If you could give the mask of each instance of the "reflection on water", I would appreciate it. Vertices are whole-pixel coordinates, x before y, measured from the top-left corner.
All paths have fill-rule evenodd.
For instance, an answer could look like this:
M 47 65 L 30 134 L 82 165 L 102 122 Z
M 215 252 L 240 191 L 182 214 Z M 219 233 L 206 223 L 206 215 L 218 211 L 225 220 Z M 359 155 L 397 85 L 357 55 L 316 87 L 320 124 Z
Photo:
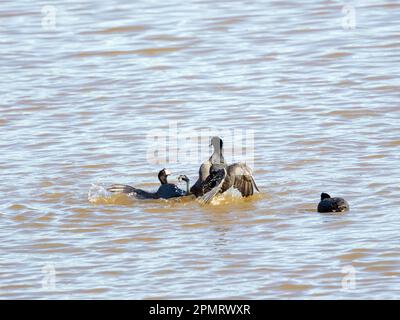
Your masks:
M 242 1 L 234 2 L 185 1 L 61 1 L 49 6 L 48 1 L 6 1 L 0 6 L 0 45 L 4 52 L 0 65 L 2 76 L 0 114 L 0 169 L 2 173 L 0 208 L 0 298 L 7 298 L 300 298 L 399 298 L 398 287 L 400 283 L 398 234 L 400 219 L 398 214 L 400 123 L 398 108 L 400 81 L 398 24 L 399 4 L 394 1 L 353 1 L 346 9 L 340 1 Z M 157 189 L 156 173 L 165 165 L 177 174 L 185 173 L 195 182 L 199 163 L 177 163 L 156 165 L 145 160 L 149 145 L 145 135 L 152 129 L 166 130 L 170 121 L 178 121 L 179 130 L 224 129 L 255 130 L 254 174 L 262 193 L 245 200 L 230 192 L 204 208 L 190 197 L 165 201 L 138 201 L 128 197 L 108 194 L 104 188 L 112 183 L 127 183 L 150 190 Z M 352 210 L 345 215 L 319 215 L 315 211 L 321 191 L 347 198 Z

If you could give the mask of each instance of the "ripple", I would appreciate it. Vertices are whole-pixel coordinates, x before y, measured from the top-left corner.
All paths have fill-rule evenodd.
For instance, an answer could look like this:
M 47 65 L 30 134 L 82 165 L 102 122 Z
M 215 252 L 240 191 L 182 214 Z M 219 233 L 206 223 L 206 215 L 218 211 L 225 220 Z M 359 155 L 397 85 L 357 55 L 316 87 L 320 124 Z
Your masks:
M 134 25 L 130 26 L 123 26 L 107 28 L 102 30 L 98 30 L 92 31 L 81 32 L 81 34 L 109 34 L 120 33 L 124 33 L 141 32 L 146 30 L 150 28 L 149 27 L 144 25 Z
M 80 52 L 73 55 L 73 57 L 80 58 L 96 56 L 104 57 L 108 57 L 128 55 L 132 55 L 153 56 L 158 56 L 171 53 L 177 52 L 185 49 L 185 47 L 162 47 L 160 48 L 151 48 L 132 50 L 124 50 L 102 51 L 94 51 Z
M 330 59 L 338 59 L 347 57 L 352 56 L 352 53 L 348 52 L 333 52 L 321 56 L 321 58 Z
M 286 284 L 282 284 L 275 288 L 277 289 L 277 290 L 286 292 L 297 291 L 301 291 L 308 290 L 314 288 L 310 285 L 300 284 L 284 283 Z
M 34 4 L 5 1 L 0 15 L 9 22 L 0 42 L 8 48 L 3 56 L 0 161 L 2 176 L 0 204 L 1 242 L 0 294 L 3 299 L 83 298 L 108 299 L 118 297 L 129 299 L 161 298 L 202 299 L 206 298 L 275 299 L 281 298 L 322 299 L 354 298 L 354 293 L 341 290 L 345 267 L 354 266 L 357 279 L 357 299 L 399 299 L 398 281 L 399 177 L 400 115 L 398 111 L 399 74 L 397 25 L 400 15 L 397 2 L 359 4 L 355 30 L 343 30 L 341 15 L 342 5 L 331 1 L 269 1 L 268 9 L 263 1 L 218 3 L 200 2 L 165 3 L 117 1 L 117 5 L 98 0 L 84 6 L 60 1 L 60 7 L 69 7 L 73 15 L 58 12 L 55 30 L 47 30 L 38 17 L 38 9 Z M 139 201 L 133 197 L 108 193 L 107 188 L 114 180 L 155 191 L 159 184 L 155 174 L 163 167 L 189 175 L 192 184 L 197 179 L 199 166 L 209 155 L 208 143 L 183 148 L 174 141 L 185 136 L 186 130 L 207 136 L 212 129 L 224 138 L 242 132 L 254 136 L 254 154 L 250 154 L 256 180 L 262 192 L 244 200 L 235 189 L 217 197 L 211 205 L 203 206 L 192 196 L 180 199 Z M 316 209 L 322 189 L 344 197 L 350 201 L 351 210 L 344 214 L 317 214 Z M 156 163 L 147 158 L 155 132 L 168 157 Z M 42 272 L 53 267 L 56 274 L 56 290 L 41 291 Z M 175 161 L 167 152 L 202 152 L 196 159 Z M 177 133 L 171 137 L 170 121 L 177 121 Z M 226 153 L 228 164 L 236 161 Z

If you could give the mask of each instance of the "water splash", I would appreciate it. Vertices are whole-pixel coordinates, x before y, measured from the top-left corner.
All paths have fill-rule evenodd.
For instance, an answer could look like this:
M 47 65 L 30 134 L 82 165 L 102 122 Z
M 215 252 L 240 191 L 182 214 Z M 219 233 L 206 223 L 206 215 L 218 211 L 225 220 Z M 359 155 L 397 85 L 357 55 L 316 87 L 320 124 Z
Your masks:
M 88 198 L 89 202 L 93 203 L 97 203 L 98 200 L 104 198 L 110 197 L 110 193 L 108 192 L 104 186 L 95 184 L 91 184 L 91 186 L 89 189 L 88 194 Z
M 126 205 L 130 205 L 133 203 L 134 199 L 128 195 L 124 194 L 115 194 L 108 192 L 105 186 L 101 184 L 92 184 L 88 192 L 88 201 L 93 204 L 103 204 Z

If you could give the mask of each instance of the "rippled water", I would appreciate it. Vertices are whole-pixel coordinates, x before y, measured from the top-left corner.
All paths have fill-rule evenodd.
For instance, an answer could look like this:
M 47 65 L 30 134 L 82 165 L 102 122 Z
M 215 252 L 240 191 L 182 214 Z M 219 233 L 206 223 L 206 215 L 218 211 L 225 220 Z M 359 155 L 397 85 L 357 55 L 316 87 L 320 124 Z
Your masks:
M 246 298 L 267 299 L 290 298 L 400 298 L 399 235 L 400 59 L 400 4 L 396 1 L 184 1 L 26 1 L 3 1 L 0 5 L 0 46 L 1 50 L 0 155 L 0 298 Z M 194 182 L 200 162 L 156 164 L 147 161 L 148 141 L 146 136 L 150 129 L 167 130 L 171 121 L 178 121 L 178 130 L 221 129 L 254 130 L 254 174 L 262 193 L 244 201 L 231 192 L 204 208 L 190 198 L 167 201 L 137 201 L 124 196 L 110 196 L 103 188 L 112 183 L 127 183 L 149 189 L 157 189 L 156 173 L 163 167 L 189 175 Z M 322 215 L 315 212 L 321 191 L 347 198 L 352 210 L 344 215 Z

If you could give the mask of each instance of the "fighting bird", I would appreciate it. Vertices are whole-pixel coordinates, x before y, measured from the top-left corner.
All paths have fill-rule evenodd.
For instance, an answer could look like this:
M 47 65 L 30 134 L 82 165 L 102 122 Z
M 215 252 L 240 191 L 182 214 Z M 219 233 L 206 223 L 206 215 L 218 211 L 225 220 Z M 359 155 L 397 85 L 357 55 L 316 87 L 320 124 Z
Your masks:
M 182 190 L 174 184 L 168 183 L 167 179 L 170 174 L 171 176 L 171 171 L 164 168 L 158 174 L 158 178 L 161 184 L 161 185 L 156 192 L 150 192 L 127 185 L 119 184 L 115 184 L 106 189 L 108 191 L 114 193 L 123 193 L 133 195 L 139 199 L 167 199 L 184 196 L 188 194 L 188 190 L 186 191 Z M 184 175 L 179 176 L 179 181 L 185 181 L 189 184 L 189 179 Z
M 259 191 L 254 179 L 251 168 L 244 163 L 236 163 L 229 165 L 226 162 L 223 155 L 223 142 L 221 138 L 217 137 L 212 137 L 210 146 L 213 146 L 214 151 L 210 158 L 201 165 L 199 171 L 199 178 L 189 191 L 197 197 L 201 197 L 200 202 L 203 204 L 209 203 L 215 195 L 223 193 L 232 187 L 238 189 L 243 197 L 247 197 L 253 195 L 255 190 Z

